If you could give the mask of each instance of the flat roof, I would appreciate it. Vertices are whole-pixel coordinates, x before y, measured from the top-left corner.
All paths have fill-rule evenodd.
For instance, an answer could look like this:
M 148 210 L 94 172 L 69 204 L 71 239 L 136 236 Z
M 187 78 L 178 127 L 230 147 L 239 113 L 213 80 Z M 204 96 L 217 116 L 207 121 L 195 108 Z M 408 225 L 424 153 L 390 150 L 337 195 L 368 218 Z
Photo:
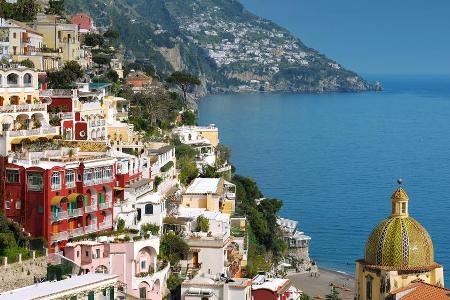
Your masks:
M 119 275 L 98 273 L 90 273 L 59 281 L 49 281 L 32 285 L 17 289 L 0 293 L 0 300 L 7 299 L 19 299 L 23 300 L 30 299 L 44 299 L 49 298 L 53 295 L 55 296 L 66 291 L 75 289 L 113 279 L 117 279 Z
M 188 194 L 201 194 L 214 193 L 218 193 L 219 185 L 221 179 L 219 178 L 196 178 L 187 189 L 185 193 Z

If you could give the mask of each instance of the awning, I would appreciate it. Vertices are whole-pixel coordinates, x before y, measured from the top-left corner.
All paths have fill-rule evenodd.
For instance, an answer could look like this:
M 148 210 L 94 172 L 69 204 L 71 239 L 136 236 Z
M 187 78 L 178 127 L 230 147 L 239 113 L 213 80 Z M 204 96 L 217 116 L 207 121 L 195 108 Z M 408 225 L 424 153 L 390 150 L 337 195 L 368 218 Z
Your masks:
M 54 196 L 51 200 L 51 205 L 55 206 L 60 205 L 61 202 L 66 202 L 68 201 L 67 197 L 61 196 Z
M 15 138 L 10 141 L 11 144 L 17 144 L 15 145 L 20 144 L 22 143 L 22 140 L 26 139 L 24 138 Z
M 82 194 L 76 193 L 72 193 L 67 197 L 69 202 L 72 203 L 76 203 L 78 201 L 83 201 L 84 198 Z
M 119 191 L 125 190 L 123 189 L 125 188 L 120 187 L 114 187 L 114 190 Z

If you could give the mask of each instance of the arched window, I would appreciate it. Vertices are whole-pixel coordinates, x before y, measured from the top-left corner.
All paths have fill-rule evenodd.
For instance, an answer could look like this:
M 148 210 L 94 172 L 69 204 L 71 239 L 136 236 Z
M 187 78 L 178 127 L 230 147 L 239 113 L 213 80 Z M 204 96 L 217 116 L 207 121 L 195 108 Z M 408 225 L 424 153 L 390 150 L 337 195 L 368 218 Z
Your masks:
M 16 74 L 12 73 L 7 76 L 7 82 L 8 86 L 17 86 L 18 84 L 18 77 L 20 77 Z
M 24 84 L 26 86 L 32 86 L 33 78 L 31 74 L 27 73 L 26 73 L 23 78 Z
M 145 207 L 145 214 L 148 215 L 152 215 L 153 213 L 153 205 L 151 204 L 146 204 Z

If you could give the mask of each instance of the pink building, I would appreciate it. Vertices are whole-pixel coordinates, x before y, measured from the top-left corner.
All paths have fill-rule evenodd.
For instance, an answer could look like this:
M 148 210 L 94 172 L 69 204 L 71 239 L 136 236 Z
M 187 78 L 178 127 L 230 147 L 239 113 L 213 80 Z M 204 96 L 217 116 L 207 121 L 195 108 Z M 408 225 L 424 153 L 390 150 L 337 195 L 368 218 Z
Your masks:
M 126 294 L 143 299 L 162 300 L 165 288 L 165 284 L 168 274 L 169 266 L 162 268 L 158 268 L 157 257 L 159 250 L 160 237 L 152 237 L 149 239 L 139 241 L 118 243 L 114 242 L 107 242 L 103 243 L 91 241 L 85 241 L 74 243 L 68 243 L 64 250 L 64 255 L 75 262 L 86 273 L 94 272 L 99 273 L 106 273 L 118 275 L 118 280 L 126 285 Z

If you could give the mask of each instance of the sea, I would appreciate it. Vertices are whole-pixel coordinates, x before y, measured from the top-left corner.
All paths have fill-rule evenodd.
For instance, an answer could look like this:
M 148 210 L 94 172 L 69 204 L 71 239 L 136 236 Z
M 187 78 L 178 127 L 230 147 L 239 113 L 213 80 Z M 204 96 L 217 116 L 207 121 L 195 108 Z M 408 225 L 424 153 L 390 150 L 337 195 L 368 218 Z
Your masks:
M 401 178 L 410 198 L 409 210 L 411 216 L 420 222 L 429 232 L 434 243 L 436 261 L 450 269 L 450 77 L 440 76 L 391 76 L 381 75 L 368 78 L 380 80 L 384 87 L 383 92 L 304 94 L 277 93 L 273 94 L 236 94 L 208 96 L 201 101 L 199 107 L 199 125 L 216 124 L 220 131 L 220 142 L 232 148 L 232 162 L 239 174 L 251 177 L 256 180 L 265 197 L 281 199 L 284 203 L 280 216 L 298 221 L 300 230 L 311 236 L 310 256 L 322 267 L 353 274 L 355 270 L 355 260 L 363 258 L 365 243 L 372 229 L 391 213 L 390 196 L 397 186 L 397 179 Z M 444 275 L 450 276 L 447 270 Z

